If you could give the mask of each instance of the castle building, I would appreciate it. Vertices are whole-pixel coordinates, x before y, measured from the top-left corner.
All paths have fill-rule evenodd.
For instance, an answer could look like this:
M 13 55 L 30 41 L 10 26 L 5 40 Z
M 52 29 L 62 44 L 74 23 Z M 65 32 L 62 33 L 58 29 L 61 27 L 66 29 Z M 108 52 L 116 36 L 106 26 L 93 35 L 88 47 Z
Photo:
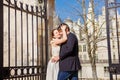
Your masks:
M 102 14 L 98 15 L 98 19 L 95 19 L 96 24 L 97 22 L 96 28 L 99 32 L 100 29 L 100 33 L 99 40 L 102 40 L 98 42 L 97 45 L 98 48 L 96 52 L 96 64 L 97 76 L 99 80 L 109 80 L 109 74 L 108 65 L 109 67 L 108 58 L 108 54 L 107 41 L 106 24 L 105 11 L 105 7 L 102 7 Z M 71 32 L 75 33 L 79 40 L 79 55 L 82 65 L 82 69 L 83 70 L 79 71 L 79 78 L 82 79 L 88 80 L 92 79 L 92 70 L 90 62 L 87 51 L 86 41 L 80 37 L 82 36 L 80 35 L 84 36 L 84 34 L 82 35 L 81 27 L 82 25 L 79 18 L 77 22 L 73 22 L 70 18 L 67 18 L 64 22 L 68 24 L 70 26 L 71 30 L 74 30 Z M 116 26 L 115 28 L 116 24 L 115 15 L 112 15 L 111 24 L 111 30 L 110 28 L 111 34 L 110 32 L 111 38 L 111 44 L 112 48 L 111 52 L 112 60 L 113 63 L 118 63 L 119 60 L 118 56 L 117 47 L 116 34 L 117 36 L 116 31 Z M 91 18 L 90 12 L 92 11 L 91 5 L 89 5 L 87 17 L 88 17 L 88 21 L 87 19 L 88 25 L 87 25 L 89 28 L 89 33 L 91 33 L 93 29 L 92 30 L 91 21 L 89 21 Z M 118 18 L 118 25 L 120 28 L 120 16 L 119 12 L 117 12 Z M 120 30 L 118 30 L 119 32 L 120 34 Z M 120 78 L 119 76 L 118 78 Z M 115 76 L 114 77 L 115 79 Z

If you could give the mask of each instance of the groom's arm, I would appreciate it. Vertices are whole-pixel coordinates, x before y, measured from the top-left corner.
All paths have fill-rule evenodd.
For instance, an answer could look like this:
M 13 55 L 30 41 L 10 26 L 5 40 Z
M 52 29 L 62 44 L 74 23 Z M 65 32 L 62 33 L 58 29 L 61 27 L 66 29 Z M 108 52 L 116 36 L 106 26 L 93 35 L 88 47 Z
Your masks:
M 76 45 L 76 40 L 77 40 L 76 36 L 72 34 L 73 35 L 70 35 L 67 41 L 65 46 L 67 46 L 63 49 L 65 50 L 62 50 L 61 54 L 62 53 L 60 56 L 60 59 L 64 59 L 66 57 L 72 55 L 70 54 L 74 54 L 73 50 L 74 48 L 75 43 Z

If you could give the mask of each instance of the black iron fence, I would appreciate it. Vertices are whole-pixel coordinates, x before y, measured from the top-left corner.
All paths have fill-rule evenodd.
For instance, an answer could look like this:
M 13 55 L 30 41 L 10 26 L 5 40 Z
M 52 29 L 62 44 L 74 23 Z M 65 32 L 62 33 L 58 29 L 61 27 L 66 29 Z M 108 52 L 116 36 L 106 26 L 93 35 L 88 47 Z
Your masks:
M 107 35 L 108 49 L 109 66 L 110 78 L 110 80 L 116 79 L 116 80 L 118 79 L 117 75 L 120 75 L 120 0 L 105 0 L 106 4 L 106 21 Z M 118 62 L 116 63 L 114 63 L 113 58 L 117 58 L 118 60 Z M 113 75 L 115 75 L 115 78 L 113 78 Z
M 47 19 L 46 8 L 47 2 L 46 0 L 42 0 L 42 3 L 38 6 L 27 4 L 20 2 L 17 0 L 0 0 L 0 80 L 45 80 L 45 72 L 47 61 L 47 44 L 48 40 L 47 31 Z

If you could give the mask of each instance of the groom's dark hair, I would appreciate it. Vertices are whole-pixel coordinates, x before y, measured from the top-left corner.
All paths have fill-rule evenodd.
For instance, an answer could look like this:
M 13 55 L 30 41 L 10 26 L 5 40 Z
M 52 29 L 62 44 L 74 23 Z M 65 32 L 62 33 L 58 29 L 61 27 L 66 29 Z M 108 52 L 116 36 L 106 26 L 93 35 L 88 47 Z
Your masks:
M 62 24 L 63 25 L 64 25 L 68 26 L 65 28 L 68 29 L 69 32 L 70 30 L 69 26 L 65 23 L 61 23 L 58 27 L 57 30 L 60 31 L 61 29 Z

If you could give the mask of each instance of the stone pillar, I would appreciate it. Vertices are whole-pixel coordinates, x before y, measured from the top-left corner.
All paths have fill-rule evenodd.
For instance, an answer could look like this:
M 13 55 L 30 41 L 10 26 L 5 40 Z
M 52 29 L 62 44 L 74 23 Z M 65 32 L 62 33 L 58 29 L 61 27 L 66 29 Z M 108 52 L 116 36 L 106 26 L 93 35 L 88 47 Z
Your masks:
M 48 11 L 47 9 L 48 13 L 47 11 L 48 21 L 48 42 L 49 48 L 48 55 L 48 59 L 50 56 L 51 51 L 50 46 L 51 35 L 51 31 L 53 28 L 53 19 L 55 8 L 55 0 L 48 0 L 48 7 L 47 5 L 48 9 L 47 7 Z

